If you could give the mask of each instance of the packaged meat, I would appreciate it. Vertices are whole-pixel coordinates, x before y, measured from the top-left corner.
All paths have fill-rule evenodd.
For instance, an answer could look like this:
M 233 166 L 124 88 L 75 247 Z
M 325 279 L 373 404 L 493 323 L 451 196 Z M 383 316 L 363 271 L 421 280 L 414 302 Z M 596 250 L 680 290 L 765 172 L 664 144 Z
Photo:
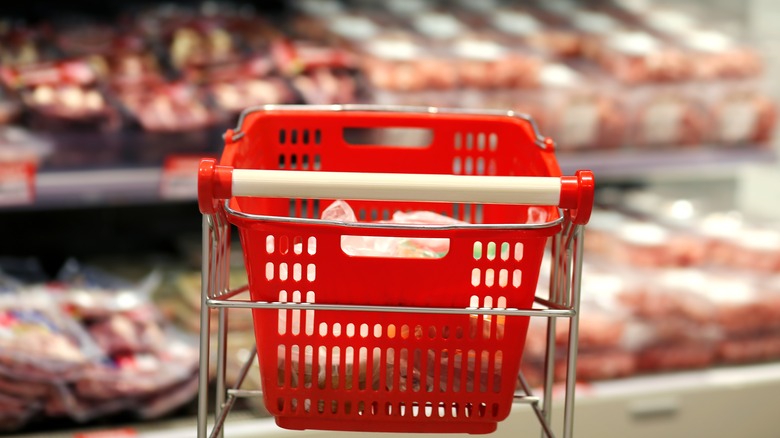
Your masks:
M 691 11 L 685 11 L 679 5 L 674 8 L 666 7 L 658 7 L 650 8 L 637 16 L 642 25 L 658 37 L 681 48 L 684 52 L 690 66 L 693 77 L 697 80 L 756 77 L 763 70 L 762 62 L 756 51 L 721 30 L 717 30 L 715 26 L 709 27 Z
M 185 405 L 194 399 L 198 391 L 198 387 L 199 381 L 197 372 L 193 372 L 189 379 L 170 387 L 161 389 L 154 396 L 144 399 L 137 409 L 137 414 L 140 419 L 145 420 L 150 420 L 162 417 L 168 414 L 178 408 Z
M 498 31 L 502 33 L 515 44 L 526 45 L 554 57 L 567 58 L 573 58 L 579 56 L 582 50 L 581 35 L 576 29 L 569 25 L 565 16 L 555 11 L 555 8 L 548 7 L 548 2 L 544 2 L 537 7 L 519 6 L 490 8 L 483 11 L 485 17 L 484 21 Z
M 702 238 L 706 239 L 707 251 L 706 264 L 715 267 L 727 267 L 760 273 L 769 273 L 778 272 L 778 258 L 777 253 L 780 243 L 776 225 L 770 222 L 760 222 L 752 223 L 746 219 L 737 211 L 726 211 L 708 214 L 699 221 L 697 228 Z
M 129 400 L 140 397 L 146 397 L 166 388 L 188 379 L 197 368 L 198 358 L 191 344 L 184 343 L 168 337 L 169 350 L 165 352 L 159 351 L 152 353 L 126 354 L 113 354 L 109 361 L 87 367 L 75 384 L 75 392 L 81 398 L 93 400 L 110 400 L 116 398 L 121 398 Z
M 458 77 L 457 73 L 451 66 L 452 60 L 444 55 L 441 51 L 435 52 L 425 46 L 423 42 L 407 33 L 396 33 L 381 36 L 368 41 L 361 49 L 362 68 L 369 86 L 374 89 L 402 92 L 417 92 L 427 90 L 451 90 L 457 85 Z
M 104 356 L 85 332 L 74 320 L 62 314 L 53 302 L 48 291 L 41 287 L 0 295 L 0 353 L 0 364 L 10 371 L 24 376 L 35 377 L 47 377 L 52 380 L 65 379 L 77 372 L 92 360 L 96 360 Z
M 714 364 L 716 356 L 715 346 L 710 344 L 697 342 L 681 342 L 677 343 L 652 345 L 645 348 L 638 352 L 637 357 L 637 370 L 640 372 L 665 372 L 692 369 L 699 369 L 708 367 Z
M 570 27 L 575 30 L 579 39 L 578 55 L 588 60 L 598 61 L 602 58 L 603 47 L 609 35 L 628 30 L 626 25 L 610 15 L 601 11 L 591 8 L 566 7 L 562 8 L 558 8 L 557 12 L 567 19 Z
M 332 47 L 318 42 L 303 40 L 276 39 L 271 45 L 270 52 L 274 65 L 283 75 L 294 76 L 298 74 L 319 70 L 324 68 L 336 71 L 352 71 L 358 67 L 358 59 L 351 51 L 341 47 Z
M 111 130 L 120 128 L 121 122 L 119 114 L 103 88 L 99 85 L 97 72 L 85 61 L 76 59 L 56 63 L 34 64 L 17 67 L 3 67 L 0 73 L 6 86 L 18 91 L 24 104 L 31 112 L 34 118 L 33 123 L 49 129 L 83 127 Z
M 731 253 L 732 249 L 729 240 L 736 232 L 744 226 L 744 220 L 741 214 L 732 210 L 731 212 L 725 212 L 709 213 L 705 215 L 696 222 L 697 233 L 704 241 L 707 249 L 703 263 L 715 266 L 727 266 L 728 261 L 731 257 Z
M 44 409 L 46 416 L 50 417 L 61 418 L 65 417 L 80 423 L 84 423 L 131 410 L 135 404 L 133 399 L 120 397 L 97 400 L 83 399 L 79 397 L 73 389 L 72 385 L 63 383 L 54 384 L 47 400 Z
M 643 267 L 652 267 L 674 265 L 674 261 L 670 258 L 671 232 L 666 228 L 654 223 L 633 220 L 622 223 L 616 230 L 617 242 L 612 248 L 611 255 L 611 260 L 622 261 L 632 266 Z
M 724 273 L 720 270 L 716 273 L 710 273 L 706 295 L 713 302 L 715 319 L 724 337 L 730 339 L 749 336 L 753 334 L 768 333 L 780 333 L 780 287 L 773 287 L 771 280 L 758 280 L 753 276 L 737 273 Z
M 51 383 L 42 382 L 33 378 L 21 378 L 13 369 L 0 366 L 0 395 L 2 395 L 25 401 L 31 404 L 44 399 L 51 393 Z
M 204 17 L 198 17 L 190 20 L 184 20 L 177 23 L 169 31 L 165 39 L 167 43 L 167 54 L 171 64 L 176 70 L 183 70 L 188 67 L 216 64 L 233 60 L 238 56 L 238 45 L 233 34 L 227 29 L 224 22 L 218 18 L 212 19 Z
M 707 139 L 715 144 L 733 145 L 746 144 L 765 144 L 771 140 L 776 126 L 778 113 L 777 106 L 769 96 L 767 87 L 762 85 L 759 80 L 738 80 L 710 81 L 703 83 L 698 86 L 700 90 L 712 128 Z
M 31 403 L 26 400 L 22 400 L 7 396 L 0 392 L 0 431 L 5 432 L 12 432 L 21 428 L 35 415 L 40 411 L 40 405 L 36 403 Z
M 355 11 L 335 13 L 327 16 L 322 16 L 318 14 L 307 14 L 295 16 L 291 20 L 291 25 L 295 34 L 307 40 L 325 42 L 335 47 L 340 47 L 348 49 L 354 49 L 368 40 L 376 37 L 380 34 L 399 30 L 401 22 L 389 15 L 375 10 L 363 10 L 359 9 Z
M 721 341 L 718 345 L 718 361 L 727 364 L 740 364 L 753 363 L 765 361 L 775 361 L 780 359 L 780 333 L 775 332 L 764 334 L 753 334 L 740 338 L 728 338 Z
M 124 90 L 119 95 L 119 99 L 132 117 L 134 117 L 144 130 L 154 132 L 185 132 L 204 129 L 211 126 L 219 120 L 218 116 L 208 104 L 204 96 L 204 91 L 187 84 L 174 82 L 143 90 Z
M 52 140 L 39 134 L 35 134 L 21 127 L 15 126 L 0 126 L 0 162 L 31 162 L 39 164 L 49 156 L 53 151 L 53 144 Z
M 694 78 L 698 80 L 748 78 L 754 78 L 760 75 L 763 69 L 762 61 L 757 52 L 748 46 L 740 44 L 724 33 L 707 29 L 694 29 L 680 36 L 680 43 L 686 50 L 686 54 L 692 66 Z
M 732 236 L 731 240 L 734 246 L 734 250 L 731 254 L 730 265 L 737 268 L 752 270 L 756 272 L 775 273 L 780 272 L 780 232 L 775 228 L 768 228 L 751 226 L 742 229 Z
M 644 148 L 670 146 L 693 146 L 701 144 L 706 138 L 707 129 L 711 128 L 708 123 L 704 104 L 691 84 L 674 84 L 635 85 L 631 86 L 623 85 L 615 89 L 621 93 L 629 119 L 626 143 L 629 147 Z
M 585 230 L 585 251 L 598 257 L 608 258 L 618 243 L 618 239 L 616 231 L 625 222 L 629 220 L 626 216 L 616 211 L 601 209 L 594 209 L 591 216 L 588 226 Z
M 595 59 L 606 71 L 623 83 L 630 84 L 683 81 L 694 77 L 690 65 L 683 51 L 656 38 L 645 32 L 634 30 L 622 30 L 605 35 L 596 50 Z
M 712 324 L 714 320 L 714 315 L 712 303 L 706 293 L 709 281 L 707 274 L 698 269 L 684 268 L 670 268 L 657 271 L 634 272 L 637 276 L 642 275 L 641 286 L 620 295 L 620 300 L 632 314 L 645 320 L 656 321 L 662 321 L 673 320 L 688 321 L 693 324 L 699 324 L 701 328 L 708 324 Z
M 175 276 L 174 283 L 175 293 L 171 298 L 160 305 L 171 310 L 173 319 L 183 328 L 188 331 L 199 332 L 199 315 L 202 302 L 201 297 L 201 272 L 192 272 L 190 273 L 182 273 Z M 242 309 L 231 309 L 229 313 L 230 319 L 229 328 L 232 332 L 249 332 L 253 328 L 251 311 Z M 248 284 L 245 270 L 241 267 L 230 271 L 230 287 L 235 288 Z M 212 317 L 216 316 L 217 310 L 212 308 Z M 212 332 L 217 329 L 216 324 L 211 324 Z
M 543 66 L 538 73 L 540 92 L 547 113 L 541 118 L 540 128 L 556 140 L 557 149 L 561 151 L 591 149 L 613 149 L 623 144 L 628 121 L 624 115 L 625 111 L 618 99 L 610 92 L 610 88 L 594 74 L 575 70 L 563 64 L 551 63 Z
M 151 87 L 161 85 L 164 81 L 162 69 L 157 60 L 151 53 L 141 53 L 132 53 L 118 54 L 108 58 L 106 68 L 108 72 L 111 86 L 115 89 L 123 90 L 132 89 L 140 89 L 144 87 Z
M 285 82 L 278 78 L 236 78 L 209 84 L 210 92 L 218 108 L 235 116 L 245 109 L 250 107 L 269 104 L 276 104 L 293 103 L 294 99 L 292 92 Z
M 542 57 L 538 54 L 505 44 L 490 33 L 470 32 L 451 38 L 450 47 L 447 54 L 453 58 L 452 63 L 457 75 L 456 82 L 460 88 L 490 89 L 535 88 L 539 86 L 540 69 L 542 68 Z
M 609 350 L 582 351 L 577 354 L 577 381 L 593 381 L 613 379 L 628 377 L 636 374 L 638 370 L 637 359 L 634 353 L 620 349 Z M 555 376 L 557 380 L 564 380 L 566 377 L 566 362 L 562 359 L 556 360 L 555 369 Z
M 292 86 L 301 96 L 304 103 L 308 104 L 321 105 L 355 103 L 358 98 L 358 85 L 354 77 L 351 73 L 342 71 L 335 71 L 328 68 L 320 68 L 297 76 L 291 79 Z

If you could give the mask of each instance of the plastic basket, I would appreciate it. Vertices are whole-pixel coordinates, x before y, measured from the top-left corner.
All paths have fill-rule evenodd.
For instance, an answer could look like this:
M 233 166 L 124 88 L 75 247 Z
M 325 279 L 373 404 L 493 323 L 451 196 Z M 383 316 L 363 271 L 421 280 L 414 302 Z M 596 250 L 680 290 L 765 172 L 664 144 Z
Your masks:
M 285 218 L 315 218 L 333 200 L 230 196 L 231 169 L 266 169 L 296 172 L 364 172 L 506 176 L 560 176 L 551 141 L 539 138 L 529 120 L 512 116 L 374 111 L 317 111 L 298 109 L 247 111 L 240 124 L 241 132 L 228 131 L 220 166 L 202 165 L 199 191 L 202 211 L 225 208 L 229 221 L 238 227 L 248 273 L 252 301 L 381 306 L 474 308 L 475 314 L 440 314 L 254 309 L 253 314 L 265 405 L 281 427 L 292 429 L 318 429 L 372 431 L 490 433 L 510 413 L 529 318 L 481 315 L 476 308 L 531 308 L 546 242 L 566 220 L 588 221 L 593 191 L 578 191 L 578 178 L 562 176 L 561 211 L 555 206 L 542 207 L 548 219 L 542 224 L 525 225 L 530 207 L 519 205 L 354 200 L 349 203 L 368 220 L 385 218 L 395 210 L 432 210 L 472 222 L 473 227 L 361 225 Z M 427 259 L 349 256 L 342 249 L 342 236 L 379 236 L 446 239 L 450 244 L 445 256 Z M 345 131 L 355 128 L 400 128 L 420 128 L 432 134 L 429 144 L 417 147 L 358 144 L 345 140 Z M 214 198 L 231 198 L 228 204 L 219 204 Z M 565 210 L 567 203 L 580 209 Z

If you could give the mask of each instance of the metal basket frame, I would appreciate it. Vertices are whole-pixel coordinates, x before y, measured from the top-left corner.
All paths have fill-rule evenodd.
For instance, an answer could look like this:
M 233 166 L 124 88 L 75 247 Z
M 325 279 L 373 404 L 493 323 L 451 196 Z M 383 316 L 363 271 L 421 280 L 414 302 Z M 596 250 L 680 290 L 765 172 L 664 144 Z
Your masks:
M 227 388 L 225 378 L 228 336 L 229 309 L 297 309 L 301 310 L 394 312 L 424 314 L 471 314 L 516 316 L 546 318 L 547 322 L 543 390 L 541 395 L 534 395 L 521 371 L 518 376 L 519 390 L 515 395 L 515 403 L 529 405 L 540 423 L 543 437 L 553 438 L 552 407 L 556 342 L 556 323 L 558 318 L 569 318 L 564 399 L 563 438 L 573 437 L 574 409 L 584 226 L 573 223 L 568 212 L 563 212 L 561 230 L 551 238 L 551 251 L 552 259 L 548 297 L 536 296 L 533 309 L 484 309 L 440 307 L 410 307 L 267 302 L 242 299 L 249 289 L 247 285 L 231 288 L 229 277 L 231 238 L 231 224 L 227 221 L 228 207 L 226 202 L 224 207 L 211 214 L 202 214 L 202 251 L 200 335 L 200 360 L 197 429 L 198 438 L 223 437 L 225 422 L 238 397 L 262 397 L 262 389 L 248 390 L 240 389 L 252 363 L 256 358 L 256 347 L 241 368 L 235 387 Z M 212 395 L 209 387 L 210 349 L 212 336 L 217 336 L 216 369 L 216 389 L 213 395 L 216 408 L 214 423 L 209 431 L 209 405 Z M 293 107 L 297 110 L 328 110 L 344 111 L 388 110 L 383 107 L 356 105 Z M 457 113 L 503 115 L 521 118 L 530 122 L 540 147 L 550 144 L 539 133 L 529 116 L 512 112 L 479 112 L 452 110 Z M 237 128 L 230 134 L 235 138 L 242 135 L 241 129 L 244 118 L 251 112 L 270 109 L 277 110 L 281 107 L 267 106 L 247 109 L 241 117 Z M 437 108 L 404 108 L 403 111 L 427 112 L 445 111 Z M 216 309 L 217 335 L 211 333 L 212 318 L 211 309 Z M 356 227 L 367 226 L 371 224 L 349 224 Z M 295 222 L 298 218 L 288 218 L 284 220 Z

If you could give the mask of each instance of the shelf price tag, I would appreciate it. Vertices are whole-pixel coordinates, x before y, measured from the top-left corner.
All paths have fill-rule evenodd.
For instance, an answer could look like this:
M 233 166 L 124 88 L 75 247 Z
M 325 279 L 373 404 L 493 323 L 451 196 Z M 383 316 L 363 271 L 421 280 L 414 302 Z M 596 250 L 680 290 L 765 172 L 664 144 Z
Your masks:
M 197 198 L 197 178 L 200 160 L 205 157 L 186 155 L 174 155 L 166 158 L 163 166 L 160 187 L 160 194 L 161 198 L 169 200 L 189 200 Z
M 34 162 L 24 161 L 16 161 L 14 162 L 0 162 L 0 206 L 5 206 L 28 205 L 33 203 L 35 198 L 35 187 L 36 165 Z

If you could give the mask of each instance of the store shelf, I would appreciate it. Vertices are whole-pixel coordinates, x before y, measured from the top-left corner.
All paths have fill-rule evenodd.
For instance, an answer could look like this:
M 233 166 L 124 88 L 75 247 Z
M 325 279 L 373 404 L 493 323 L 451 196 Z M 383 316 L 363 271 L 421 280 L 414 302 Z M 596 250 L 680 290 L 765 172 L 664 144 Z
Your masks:
M 578 169 L 590 169 L 602 181 L 629 181 L 655 179 L 672 180 L 699 180 L 733 178 L 738 170 L 739 165 L 753 163 L 764 163 L 778 160 L 777 152 L 768 146 L 747 145 L 739 147 L 701 146 L 697 147 L 650 150 L 603 151 L 582 153 L 562 152 L 558 154 L 563 173 L 570 173 Z
M 780 363 L 722 368 L 629 378 L 595 383 L 578 388 L 575 432 L 578 438 L 632 437 L 639 438 L 706 436 L 710 438 L 729 438 L 737 436 L 756 438 L 775 438 L 780 425 L 775 403 L 758 403 L 757 400 L 773 400 L 780 389 Z M 234 412 L 229 418 L 224 435 L 229 438 L 313 437 L 375 436 L 379 438 L 408 438 L 407 434 L 379 434 L 313 431 L 296 432 L 279 429 L 270 418 L 254 418 L 245 412 Z M 180 419 L 128 426 L 139 438 L 189 438 L 195 435 L 195 418 Z M 539 435 L 538 425 L 530 409 L 518 405 L 507 420 L 499 424 L 498 432 L 491 436 L 512 438 Z M 15 435 L 8 438 L 73 438 L 77 431 L 52 433 Z M 562 406 L 554 406 L 553 412 L 560 415 Z M 464 435 L 437 435 L 437 437 L 461 437 Z M 100 428 L 88 431 L 100 432 Z M 116 426 L 121 430 L 127 426 Z
M 156 135 L 136 132 L 111 134 L 91 133 L 72 133 L 52 135 L 56 143 L 55 152 L 44 161 L 36 176 L 35 201 L 32 205 L 7 206 L 6 209 L 43 209 L 135 204 L 193 200 L 196 194 L 194 184 L 185 196 L 166 196 L 161 190 L 164 162 L 171 157 L 192 156 L 218 156 L 222 148 L 221 129 L 216 128 L 205 132 L 182 134 Z M 701 147 L 696 148 L 659 150 L 564 152 L 558 153 L 563 173 L 571 173 L 578 169 L 592 169 L 601 182 L 629 181 L 653 179 L 720 179 L 733 177 L 740 164 L 772 162 L 777 160 L 777 152 L 764 146 L 746 146 L 737 148 Z
M 217 156 L 222 147 L 221 135 L 224 129 L 220 127 L 203 131 L 180 134 L 151 134 L 138 131 L 124 131 L 113 133 L 85 132 L 69 132 L 44 134 L 53 144 L 53 152 L 42 160 L 35 177 L 35 194 L 33 203 L 25 205 L 6 205 L 4 209 L 45 209 L 121 205 L 188 200 L 194 199 L 196 194 L 194 183 L 186 196 L 171 196 L 161 191 L 164 166 L 171 158 Z

